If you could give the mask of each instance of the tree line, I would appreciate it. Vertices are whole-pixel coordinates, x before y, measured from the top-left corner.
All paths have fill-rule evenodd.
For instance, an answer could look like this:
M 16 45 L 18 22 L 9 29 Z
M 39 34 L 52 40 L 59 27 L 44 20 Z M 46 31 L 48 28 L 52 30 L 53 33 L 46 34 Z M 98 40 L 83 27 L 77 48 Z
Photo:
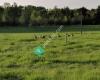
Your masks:
M 54 9 L 47 9 L 44 7 L 38 7 L 30 5 L 26 6 L 17 6 L 17 4 L 15 3 L 12 5 L 11 5 L 8 3 L 7 2 L 4 6 L 0 6 L 0 26 L 30 26 L 45 25 L 80 25 L 82 20 L 82 24 L 85 25 L 96 25 L 100 24 L 100 7 L 99 5 L 97 9 L 92 9 L 90 10 L 84 7 L 77 9 L 71 9 L 67 7 L 65 8 L 59 8 L 55 7 Z

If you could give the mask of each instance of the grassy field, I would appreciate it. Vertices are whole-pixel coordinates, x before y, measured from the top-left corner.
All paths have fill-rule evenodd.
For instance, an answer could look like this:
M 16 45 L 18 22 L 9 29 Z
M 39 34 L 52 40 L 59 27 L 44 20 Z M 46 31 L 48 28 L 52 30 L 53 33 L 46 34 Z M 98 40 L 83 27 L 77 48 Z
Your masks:
M 39 45 L 44 43 L 56 29 L 52 32 L 52 28 L 51 31 L 45 29 L 44 32 L 41 32 L 41 30 L 37 30 L 40 32 L 34 32 L 36 31 L 31 29 L 28 31 L 27 29 L 21 28 L 7 28 L 9 29 L 4 28 L 0 28 L 0 72 L 0 80 L 100 80 L 100 30 L 97 26 L 94 30 L 92 26 L 89 30 L 89 27 L 87 27 L 83 29 L 85 30 L 81 36 L 80 32 L 80 28 L 72 28 L 68 30 L 67 28 L 58 34 L 57 34 L 56 38 L 51 41 L 46 47 L 45 49 L 46 51 L 43 57 L 41 58 L 37 57 L 39 56 L 34 55 L 34 48 Z M 73 36 L 69 36 L 67 39 L 67 43 L 65 34 L 66 32 L 69 34 L 73 34 Z

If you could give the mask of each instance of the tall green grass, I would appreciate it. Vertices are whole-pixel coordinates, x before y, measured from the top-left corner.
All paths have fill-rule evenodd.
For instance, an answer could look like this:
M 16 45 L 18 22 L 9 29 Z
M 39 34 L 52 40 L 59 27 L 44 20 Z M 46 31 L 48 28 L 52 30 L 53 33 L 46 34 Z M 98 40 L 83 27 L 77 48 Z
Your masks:
M 46 50 L 45 55 L 41 58 L 40 58 L 33 53 L 34 48 L 39 45 L 44 43 L 52 33 L 52 32 L 28 33 L 0 33 L 0 80 L 100 80 L 100 32 L 98 31 L 85 31 L 81 36 L 80 31 L 66 31 L 70 34 L 74 34 L 74 36 L 68 38 L 68 42 L 66 44 L 65 32 L 60 32 L 59 35 L 61 35 L 52 40 L 46 47 L 45 50 Z

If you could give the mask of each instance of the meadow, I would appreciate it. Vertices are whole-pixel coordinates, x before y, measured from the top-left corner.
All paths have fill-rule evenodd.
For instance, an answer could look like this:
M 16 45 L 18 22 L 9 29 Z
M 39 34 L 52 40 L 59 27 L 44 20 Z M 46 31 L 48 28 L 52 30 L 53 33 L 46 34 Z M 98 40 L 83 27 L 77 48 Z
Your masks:
M 36 56 L 34 53 L 34 48 L 39 45 L 44 43 L 56 30 L 56 28 L 43 28 L 37 29 L 39 28 L 32 29 L 34 28 L 22 28 L 24 27 L 17 28 L 13 27 L 9 28 L 3 27 L 5 28 L 0 28 L 0 80 L 100 80 L 100 27 L 98 26 L 89 26 L 85 26 L 83 29 L 83 34 L 80 33 L 80 28 L 72 26 L 71 28 L 65 27 L 62 31 L 57 34 L 56 38 L 55 38 L 46 46 L 45 50 L 46 50 L 45 54 L 41 57 Z M 66 39 L 66 34 L 68 34 L 67 38 Z

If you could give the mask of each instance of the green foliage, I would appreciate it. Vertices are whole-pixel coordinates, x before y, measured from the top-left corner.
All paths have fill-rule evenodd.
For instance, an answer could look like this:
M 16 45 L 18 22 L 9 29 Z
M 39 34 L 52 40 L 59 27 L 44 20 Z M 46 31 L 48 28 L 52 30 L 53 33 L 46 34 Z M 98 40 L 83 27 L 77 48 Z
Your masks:
M 31 23 L 29 24 L 34 25 L 36 24 L 39 25 L 42 20 L 42 18 L 39 13 L 38 11 L 34 11 L 33 9 L 31 16 Z
M 99 7 L 96 9 L 92 9 L 90 10 L 84 7 L 77 9 L 71 9 L 67 7 L 63 8 L 60 8 L 62 9 L 56 7 L 53 9 L 47 9 L 43 7 L 27 6 L 17 6 L 17 4 L 15 3 L 12 5 L 11 6 L 8 2 L 6 5 L 6 7 L 0 7 L 0 25 L 3 26 L 9 25 L 10 26 L 16 26 L 20 25 L 27 26 L 42 25 L 79 25 L 81 22 L 82 19 L 82 22 L 84 25 L 89 24 L 87 25 L 94 24 L 92 25 L 100 24 L 100 19 L 99 21 L 100 15 L 100 7 Z

